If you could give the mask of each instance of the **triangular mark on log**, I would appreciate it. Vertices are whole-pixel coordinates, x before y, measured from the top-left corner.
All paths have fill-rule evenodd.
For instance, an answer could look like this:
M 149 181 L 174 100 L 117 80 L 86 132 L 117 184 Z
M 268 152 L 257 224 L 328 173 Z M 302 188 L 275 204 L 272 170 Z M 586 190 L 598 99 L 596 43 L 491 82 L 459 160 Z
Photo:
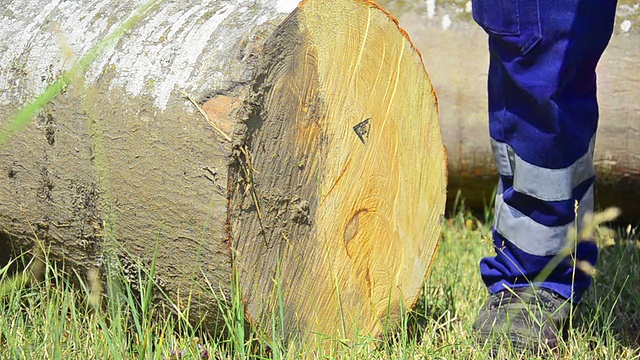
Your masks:
M 370 118 L 368 118 L 353 127 L 354 131 L 365 146 L 367 142 L 368 142 L 370 130 L 371 129 Z

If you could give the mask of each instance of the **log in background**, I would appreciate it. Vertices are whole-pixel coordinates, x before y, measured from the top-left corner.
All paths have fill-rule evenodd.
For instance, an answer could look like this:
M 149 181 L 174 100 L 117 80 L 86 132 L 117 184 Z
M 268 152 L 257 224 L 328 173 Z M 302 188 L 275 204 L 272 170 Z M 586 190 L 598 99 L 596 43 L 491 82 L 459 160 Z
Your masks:
M 486 33 L 474 22 L 464 4 L 449 0 L 438 1 L 434 13 L 430 17 L 422 1 L 382 1 L 398 18 L 424 56 L 425 65 L 430 75 L 439 98 L 440 118 L 444 141 L 449 157 L 449 181 L 448 208 L 453 204 L 459 189 L 468 206 L 481 211 L 491 204 L 491 195 L 497 183 L 497 173 L 489 144 L 487 117 L 487 71 L 489 58 Z M 595 150 L 595 168 L 597 177 L 595 185 L 595 199 L 598 207 L 616 206 L 621 208 L 623 219 L 636 224 L 640 219 L 640 122 L 640 87 L 640 32 L 636 15 L 629 14 L 629 6 L 620 1 L 612 38 L 598 65 L 598 97 L 600 117 Z M 621 24 L 627 18 L 631 19 L 633 25 L 630 32 L 621 31 Z

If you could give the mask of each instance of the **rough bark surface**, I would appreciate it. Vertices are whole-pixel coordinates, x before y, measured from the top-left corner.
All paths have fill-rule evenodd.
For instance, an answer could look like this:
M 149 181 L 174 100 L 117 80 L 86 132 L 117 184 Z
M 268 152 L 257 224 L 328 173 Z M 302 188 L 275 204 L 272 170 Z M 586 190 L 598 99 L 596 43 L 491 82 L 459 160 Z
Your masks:
M 200 291 L 198 285 L 228 292 L 231 287 L 231 265 L 227 232 L 227 178 L 232 145 L 207 122 L 181 91 L 190 94 L 212 114 L 214 124 L 226 129 L 233 128 L 237 120 L 229 107 L 220 108 L 221 99 L 238 99 L 252 79 L 257 50 L 266 37 L 286 15 L 277 11 L 272 2 L 235 0 L 200 3 L 161 2 L 152 7 L 142 19 L 94 62 L 80 81 L 72 84 L 51 103 L 42 109 L 33 123 L 10 138 L 0 150 L 0 231 L 9 237 L 15 248 L 28 249 L 37 237 L 55 260 L 64 260 L 80 274 L 93 267 L 102 269 L 115 259 L 109 256 L 117 253 L 126 270 L 133 276 L 150 264 L 154 249 L 158 249 L 156 280 L 179 305 L 194 290 L 193 309 L 215 312 L 216 302 L 210 290 Z M 145 2 L 79 1 L 14 1 L 0 5 L 0 118 L 4 127 L 21 106 L 38 95 L 63 72 L 130 16 Z

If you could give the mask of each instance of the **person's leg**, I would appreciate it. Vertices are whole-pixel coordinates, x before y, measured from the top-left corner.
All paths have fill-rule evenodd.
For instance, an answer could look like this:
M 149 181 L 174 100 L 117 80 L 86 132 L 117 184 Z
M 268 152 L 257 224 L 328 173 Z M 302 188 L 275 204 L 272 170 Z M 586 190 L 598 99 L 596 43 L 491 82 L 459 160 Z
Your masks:
M 572 261 L 564 261 L 543 279 L 539 279 L 540 272 L 566 244 L 567 233 L 573 228 L 576 218 L 579 226 L 583 215 L 593 209 L 593 148 L 598 118 L 595 67 L 611 36 L 615 14 L 616 0 L 577 0 L 474 0 L 474 18 L 489 34 L 490 65 L 488 90 L 490 135 L 496 163 L 500 173 L 500 180 L 495 207 L 495 220 L 493 233 L 496 256 L 483 259 L 480 264 L 482 277 L 491 293 L 527 286 L 536 281 L 535 287 L 551 290 L 553 294 L 577 302 L 590 284 L 590 277 L 575 267 Z M 583 242 L 578 245 L 576 258 L 595 264 L 598 248 L 591 242 Z

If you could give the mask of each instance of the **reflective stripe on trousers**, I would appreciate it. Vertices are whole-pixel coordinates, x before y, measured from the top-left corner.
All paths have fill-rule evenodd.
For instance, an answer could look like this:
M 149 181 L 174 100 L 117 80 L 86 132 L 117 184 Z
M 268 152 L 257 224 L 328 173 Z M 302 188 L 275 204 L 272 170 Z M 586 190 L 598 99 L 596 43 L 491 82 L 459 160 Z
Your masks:
M 567 234 L 573 227 L 575 219 L 583 219 L 586 213 L 593 211 L 593 180 L 595 176 L 593 165 L 593 139 L 589 151 L 569 166 L 561 169 L 548 169 L 528 163 L 522 159 L 506 144 L 492 140 L 494 156 L 502 178 L 512 179 L 499 182 L 495 203 L 495 216 L 494 229 L 522 250 L 532 255 L 543 256 L 556 255 L 567 243 Z M 538 203 L 546 202 L 545 207 L 553 211 L 545 218 L 532 212 L 522 213 L 532 206 L 521 205 L 522 202 L 530 202 L 537 207 L 542 207 Z M 582 228 L 583 222 L 578 220 L 578 231 Z M 508 181 L 509 185 L 505 195 L 505 185 Z M 504 159 L 510 159 L 506 167 Z M 580 189 L 586 187 L 586 192 Z

